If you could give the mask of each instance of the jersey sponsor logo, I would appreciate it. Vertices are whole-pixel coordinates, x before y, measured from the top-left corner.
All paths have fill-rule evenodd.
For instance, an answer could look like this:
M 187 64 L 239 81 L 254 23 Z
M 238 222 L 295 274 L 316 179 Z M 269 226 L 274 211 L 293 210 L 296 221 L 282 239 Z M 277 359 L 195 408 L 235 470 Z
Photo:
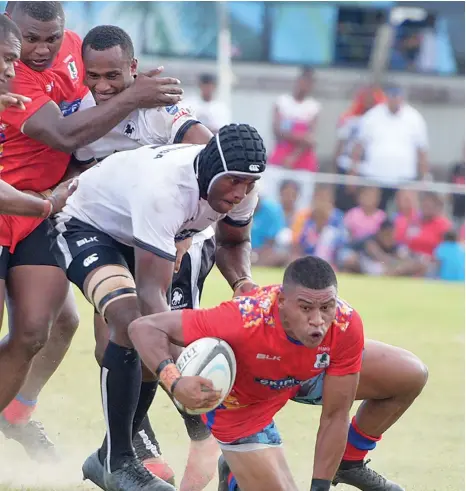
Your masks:
M 171 302 L 172 310 L 177 310 L 182 309 L 187 307 L 188 303 L 189 302 L 185 302 L 184 295 L 184 294 L 181 288 L 177 287 L 175 288 L 174 288 L 171 294 Z
M 68 69 L 72 80 L 76 80 L 78 77 L 78 72 L 75 61 L 70 61 L 68 64 Z
M 84 267 L 88 267 L 95 262 L 98 261 L 99 257 L 98 257 L 97 253 L 94 253 L 84 259 L 83 264 Z
M 136 134 L 136 124 L 131 120 L 130 120 L 126 123 L 124 131 L 124 135 L 131 138 L 135 138 Z
M 79 108 L 81 104 L 81 99 L 78 99 L 71 102 L 64 101 L 59 104 L 59 107 L 62 113 L 65 117 L 78 111 Z
M 277 355 L 272 355 L 260 353 L 258 353 L 256 357 L 257 359 L 275 361 L 281 361 L 281 357 Z
M 316 360 L 314 366 L 314 368 L 319 369 L 323 369 L 328 367 L 330 363 L 330 356 L 329 354 L 324 352 L 316 355 Z
M 264 386 L 266 386 L 273 390 L 278 390 L 289 389 L 296 386 L 301 385 L 303 381 L 301 381 L 293 377 L 288 376 L 288 377 L 281 379 L 275 380 L 256 377 L 255 382 L 259 383 Z
M 188 110 L 182 109 L 183 110 L 178 110 L 173 120 L 173 124 L 175 123 L 181 118 L 185 116 L 190 116 L 190 112 Z
M 172 115 L 175 115 L 179 110 L 178 106 L 176 105 L 170 105 L 172 106 L 168 106 L 165 108 L 166 112 Z
M 77 247 L 80 247 L 87 244 L 94 242 L 98 242 L 98 238 L 94 236 L 95 237 L 86 238 L 79 240 L 76 243 Z

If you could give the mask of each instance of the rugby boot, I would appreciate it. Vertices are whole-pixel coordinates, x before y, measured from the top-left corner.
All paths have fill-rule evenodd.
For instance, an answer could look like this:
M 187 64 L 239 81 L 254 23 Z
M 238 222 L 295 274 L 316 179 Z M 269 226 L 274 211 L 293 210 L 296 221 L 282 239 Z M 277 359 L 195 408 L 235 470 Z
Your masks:
M 4 434 L 5 438 L 14 440 L 21 444 L 31 459 L 41 463 L 54 462 L 59 460 L 55 445 L 48 437 L 44 429 L 43 425 L 39 422 L 31 420 L 25 424 L 11 424 L 0 413 L 0 431 Z
M 145 430 L 142 430 L 137 433 L 133 439 L 133 445 L 137 456 L 142 462 L 145 467 L 154 475 L 175 486 L 175 477 L 174 472 L 167 462 L 163 458 L 160 453 L 160 448 L 158 442 L 153 434 L 152 440 Z
M 105 491 L 104 478 L 104 469 L 103 465 L 100 461 L 98 455 L 98 450 L 86 459 L 82 467 L 83 481 L 87 479 L 91 481 L 97 486 Z
M 145 468 L 138 458 L 134 457 L 130 457 L 124 461 L 122 466 L 110 473 L 104 466 L 104 483 L 106 491 L 176 491 L 175 487 L 161 479 L 155 476 Z
M 404 491 L 404 489 L 397 484 L 387 479 L 372 469 L 368 467 L 370 460 L 366 461 L 347 469 L 338 469 L 338 470 L 332 483 L 335 487 L 338 484 L 347 484 L 356 488 L 362 491 Z

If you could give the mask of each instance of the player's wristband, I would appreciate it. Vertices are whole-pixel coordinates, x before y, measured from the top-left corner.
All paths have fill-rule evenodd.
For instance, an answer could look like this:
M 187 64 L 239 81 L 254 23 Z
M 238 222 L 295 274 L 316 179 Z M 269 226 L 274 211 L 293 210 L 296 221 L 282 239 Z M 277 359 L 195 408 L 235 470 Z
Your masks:
M 53 204 L 51 200 L 47 199 L 46 198 L 43 202 L 43 211 L 41 217 L 47 219 L 53 212 Z
M 48 197 L 52 196 L 53 192 L 51 189 L 48 189 L 42 192 L 39 192 L 39 194 L 45 198 L 50 198 Z
M 170 393 L 173 395 L 175 388 L 182 377 L 181 376 L 177 378 L 173 381 L 173 382 L 170 388 Z
M 161 362 L 155 372 L 155 373 L 159 378 L 160 376 L 160 374 L 165 367 L 170 364 L 174 364 L 174 362 L 173 358 L 168 358 Z
M 243 284 L 247 282 L 252 282 L 252 278 L 249 276 L 245 276 L 238 278 L 232 285 L 232 290 L 234 291 L 238 288 Z
M 331 481 L 329 480 L 317 479 L 313 478 L 311 482 L 311 486 L 310 491 L 330 491 L 331 485 Z
M 159 378 L 160 381 L 168 392 L 172 395 L 172 391 L 176 385 L 175 383 L 181 376 L 180 372 L 174 363 L 169 363 L 160 371 Z

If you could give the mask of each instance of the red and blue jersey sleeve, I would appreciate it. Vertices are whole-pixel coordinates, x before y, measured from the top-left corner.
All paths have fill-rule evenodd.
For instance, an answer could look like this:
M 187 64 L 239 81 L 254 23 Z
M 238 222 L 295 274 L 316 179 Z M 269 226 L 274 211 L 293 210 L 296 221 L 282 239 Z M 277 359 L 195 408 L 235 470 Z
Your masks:
M 224 340 L 229 343 L 236 341 L 241 334 L 244 329 L 241 315 L 235 303 L 231 301 L 210 309 L 183 310 L 182 317 L 183 340 L 186 346 L 199 339 L 206 337 L 216 337 Z
M 347 319 L 339 319 L 343 321 L 332 327 L 336 330 L 335 343 L 335 348 L 332 354 L 330 365 L 326 370 L 327 374 L 335 376 L 340 376 L 352 374 L 360 372 L 362 363 L 362 357 L 364 345 L 364 336 L 362 319 L 356 311 L 352 309 L 344 313 Z M 345 308 L 349 308 L 346 304 Z

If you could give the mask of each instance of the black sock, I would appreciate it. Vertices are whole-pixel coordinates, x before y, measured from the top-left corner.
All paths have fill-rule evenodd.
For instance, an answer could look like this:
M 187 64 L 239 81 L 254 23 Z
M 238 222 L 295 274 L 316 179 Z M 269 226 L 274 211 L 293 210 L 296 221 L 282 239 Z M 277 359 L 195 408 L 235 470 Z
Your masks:
M 104 412 L 110 444 L 107 452 L 103 447 L 99 452 L 99 458 L 107 457 L 107 470 L 112 471 L 119 468 L 123 460 L 134 455 L 132 443 L 132 432 L 134 416 L 138 403 L 142 377 L 141 362 L 136 350 L 120 346 L 110 341 L 105 352 L 102 364 L 102 376 L 101 381 L 102 397 Z
M 142 461 L 155 457 L 161 456 L 161 452 L 159 443 L 152 428 L 148 415 L 146 415 L 133 438 L 133 444 L 138 458 Z
M 137 456 L 142 460 L 156 456 L 161 455 L 160 447 L 148 417 L 147 412 L 155 396 L 158 385 L 158 381 L 152 381 L 150 382 L 142 382 L 140 391 L 140 395 L 138 404 L 133 421 L 133 427 L 132 431 L 133 439 L 133 445 L 136 451 Z M 107 453 L 107 439 L 105 437 L 98 454 L 99 460 L 103 463 Z M 144 411 L 145 413 L 141 423 L 141 415 Z M 145 434 L 138 434 L 141 430 Z
M 362 460 L 355 461 L 347 460 L 342 460 L 340 464 L 339 469 L 344 470 L 349 470 L 356 467 L 362 467 L 364 463 L 364 461 Z
M 146 419 L 147 413 L 154 399 L 157 389 L 158 385 L 158 381 L 151 381 L 149 382 L 142 382 L 141 386 L 140 391 L 139 399 L 134 418 L 132 432 L 133 438 L 137 432 L 138 432 L 143 421 Z M 153 434 L 148 417 L 145 425 L 149 427 Z

